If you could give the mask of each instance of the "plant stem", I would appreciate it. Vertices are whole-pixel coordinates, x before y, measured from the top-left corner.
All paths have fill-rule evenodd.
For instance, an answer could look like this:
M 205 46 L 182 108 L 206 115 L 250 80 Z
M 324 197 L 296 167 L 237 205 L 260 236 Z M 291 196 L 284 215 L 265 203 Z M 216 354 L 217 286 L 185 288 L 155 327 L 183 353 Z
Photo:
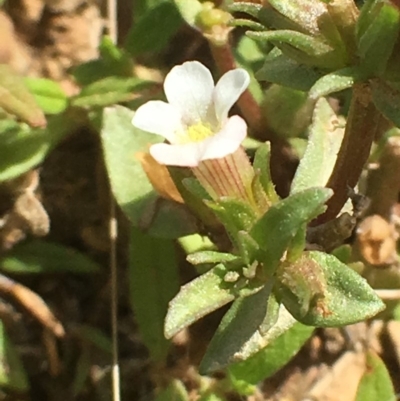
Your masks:
M 371 100 L 370 87 L 365 84 L 356 84 L 353 88 L 353 93 L 344 136 L 333 171 L 326 186 L 334 190 L 334 194 L 327 203 L 327 211 L 316 219 L 316 225 L 324 223 L 335 218 L 342 208 L 348 198 L 349 188 L 354 188 L 358 181 L 365 163 L 369 157 L 371 146 L 376 135 L 380 115 Z

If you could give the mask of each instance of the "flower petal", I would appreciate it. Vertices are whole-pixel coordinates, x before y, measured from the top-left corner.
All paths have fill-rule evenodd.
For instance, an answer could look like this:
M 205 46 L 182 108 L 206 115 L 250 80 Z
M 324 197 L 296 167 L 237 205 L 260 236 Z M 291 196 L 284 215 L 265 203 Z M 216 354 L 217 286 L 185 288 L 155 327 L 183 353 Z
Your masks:
M 181 121 L 181 116 L 178 110 L 173 106 L 162 101 L 149 101 L 138 108 L 132 120 L 132 124 L 136 127 L 145 131 L 163 136 L 165 138 L 172 143 L 176 140 L 176 136 L 184 130 Z
M 175 166 L 190 167 L 194 167 L 198 165 L 201 159 L 202 150 L 199 146 L 199 142 L 194 142 L 189 144 L 177 145 L 171 145 L 163 143 L 155 144 L 150 147 L 150 154 L 158 163 L 166 165 Z
M 197 122 L 206 120 L 207 113 L 212 101 L 214 86 L 213 78 L 209 70 L 203 65 L 196 61 L 191 61 L 175 67 L 170 71 L 166 77 L 164 84 L 164 89 L 168 102 L 179 110 L 183 118 L 183 122 L 188 125 L 193 124 Z
M 220 79 L 215 87 L 213 97 L 216 116 L 220 124 L 224 123 L 232 106 L 246 89 L 250 81 L 250 77 L 247 71 L 243 69 L 236 69 L 226 72 Z
M 245 138 L 247 134 L 247 124 L 240 116 L 232 116 L 226 123 L 222 129 L 222 130 L 212 137 L 208 138 L 202 143 L 204 147 L 203 152 L 201 156 L 201 160 L 218 159 L 233 153 L 238 149 Z

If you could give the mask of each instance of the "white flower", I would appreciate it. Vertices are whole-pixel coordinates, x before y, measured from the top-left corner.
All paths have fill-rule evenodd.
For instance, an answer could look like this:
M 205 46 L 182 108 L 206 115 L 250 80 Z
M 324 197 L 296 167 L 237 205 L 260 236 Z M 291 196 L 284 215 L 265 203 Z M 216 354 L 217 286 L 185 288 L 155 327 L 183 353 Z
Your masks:
M 222 158 L 236 151 L 247 134 L 247 126 L 244 120 L 238 116 L 228 117 L 229 110 L 248 86 L 250 80 L 249 75 L 244 69 L 238 69 L 232 70 L 223 75 L 215 87 L 211 73 L 207 68 L 197 61 L 191 61 L 174 67 L 165 78 L 164 89 L 168 103 L 161 101 L 150 101 L 140 107 L 136 112 L 132 121 L 133 125 L 145 131 L 163 136 L 169 143 L 160 143 L 151 146 L 150 153 L 160 164 L 179 166 L 196 167 L 201 161 Z

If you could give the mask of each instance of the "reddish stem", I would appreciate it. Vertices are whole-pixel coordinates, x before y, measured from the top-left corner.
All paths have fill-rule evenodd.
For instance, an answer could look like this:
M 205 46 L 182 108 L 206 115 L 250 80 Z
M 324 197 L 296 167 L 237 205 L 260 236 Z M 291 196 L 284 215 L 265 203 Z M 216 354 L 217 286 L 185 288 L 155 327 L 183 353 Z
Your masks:
M 380 115 L 371 100 L 370 87 L 365 84 L 356 84 L 353 88 L 353 93 L 344 136 L 333 171 L 326 187 L 333 188 L 334 194 L 327 203 L 327 211 L 316 219 L 315 224 L 321 224 L 326 222 L 335 218 L 342 208 L 348 198 L 349 187 L 354 188 L 358 181 L 364 166 L 369 156 L 371 147 L 378 128 Z

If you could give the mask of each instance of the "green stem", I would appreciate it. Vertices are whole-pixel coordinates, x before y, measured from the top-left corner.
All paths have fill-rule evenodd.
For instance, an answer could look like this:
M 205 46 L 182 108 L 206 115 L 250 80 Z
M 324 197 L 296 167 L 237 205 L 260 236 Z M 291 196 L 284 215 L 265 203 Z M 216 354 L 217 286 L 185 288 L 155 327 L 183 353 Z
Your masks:
M 322 224 L 336 217 L 344 205 L 348 197 L 349 188 L 354 188 L 358 181 L 364 166 L 369 156 L 372 143 L 377 132 L 380 115 L 371 100 L 370 87 L 365 84 L 356 84 L 353 88 L 353 93 L 344 136 L 333 171 L 326 187 L 333 188 L 334 194 L 327 203 L 327 211 L 316 219 L 316 224 Z

